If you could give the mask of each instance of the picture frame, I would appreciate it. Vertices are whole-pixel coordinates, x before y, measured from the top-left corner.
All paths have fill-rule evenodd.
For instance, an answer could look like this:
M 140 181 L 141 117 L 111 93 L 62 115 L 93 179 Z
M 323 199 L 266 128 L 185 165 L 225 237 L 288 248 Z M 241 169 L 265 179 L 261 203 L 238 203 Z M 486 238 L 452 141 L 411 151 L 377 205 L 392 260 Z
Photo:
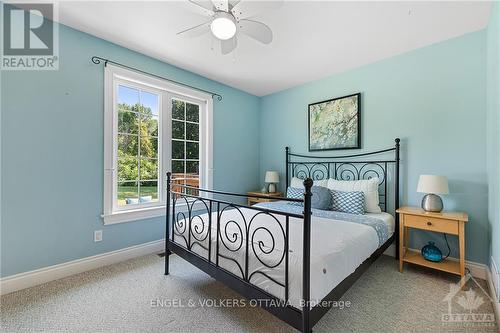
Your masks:
M 309 151 L 323 151 L 353 149 L 361 149 L 361 93 L 357 93 L 322 101 L 308 104 L 308 141 Z

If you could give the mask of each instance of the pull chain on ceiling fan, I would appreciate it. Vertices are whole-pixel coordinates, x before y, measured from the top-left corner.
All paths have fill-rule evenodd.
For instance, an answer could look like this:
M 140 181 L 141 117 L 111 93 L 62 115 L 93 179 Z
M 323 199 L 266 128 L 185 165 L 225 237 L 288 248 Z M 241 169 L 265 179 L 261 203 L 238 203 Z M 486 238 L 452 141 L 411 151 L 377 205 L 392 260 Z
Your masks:
M 237 47 L 237 36 L 239 33 L 244 34 L 264 44 L 268 44 L 272 42 L 273 38 L 272 30 L 265 24 L 261 22 L 249 19 L 258 13 L 271 10 L 278 7 L 282 4 L 282 0 L 278 1 L 271 1 L 259 2 L 239 0 L 214 0 L 210 1 L 196 0 L 187 0 L 191 3 L 201 9 L 204 15 L 210 16 L 209 20 L 205 22 L 177 33 L 177 35 L 188 37 L 196 37 L 210 32 L 219 41 L 222 54 L 229 54 Z

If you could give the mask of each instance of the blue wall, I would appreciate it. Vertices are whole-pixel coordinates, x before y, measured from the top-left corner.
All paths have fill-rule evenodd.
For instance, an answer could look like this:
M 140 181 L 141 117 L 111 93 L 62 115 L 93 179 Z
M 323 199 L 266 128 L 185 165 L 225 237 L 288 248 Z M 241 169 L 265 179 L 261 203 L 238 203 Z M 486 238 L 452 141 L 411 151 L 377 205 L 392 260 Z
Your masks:
M 489 194 L 489 212 L 491 247 L 491 254 L 498 268 L 500 268 L 500 165 L 500 136 L 499 132 L 500 126 L 500 95 L 499 97 L 500 81 L 500 4 L 494 3 L 490 22 L 487 31 L 487 91 L 488 127 L 487 136 L 488 172 Z
M 363 152 L 392 146 L 394 138 L 399 137 L 403 140 L 402 166 L 402 204 L 419 205 L 422 195 L 415 192 L 419 174 L 443 174 L 449 177 L 451 195 L 444 196 L 445 206 L 447 210 L 462 210 L 469 213 L 470 221 L 466 227 L 466 259 L 485 263 L 488 256 L 487 188 L 486 161 L 486 31 L 480 31 L 417 50 L 347 72 L 264 97 L 261 101 L 261 117 L 260 174 L 267 170 L 275 169 L 284 172 L 284 147 L 288 145 L 294 152 L 308 152 L 307 107 L 309 103 L 358 92 L 362 92 L 362 142 Z M 441 235 L 419 233 L 414 237 L 413 246 L 417 247 L 429 239 L 435 239 L 440 249 L 446 249 Z M 456 249 L 456 239 L 452 239 L 451 246 Z M 455 250 L 451 255 L 458 256 Z
M 103 67 L 91 64 L 90 58 L 94 55 L 103 56 L 209 90 L 221 93 L 225 97 L 222 102 L 214 101 L 214 185 L 219 188 L 240 192 L 258 188 L 258 130 L 259 98 L 72 29 L 60 25 L 60 69 L 56 71 L 16 71 L 1 73 L 1 158 L 2 162 L 1 213 L 1 276 L 6 276 L 163 238 L 164 223 L 162 218 L 106 226 L 102 225 L 103 199 Z M 93 230 L 103 229 L 103 242 L 93 243 Z

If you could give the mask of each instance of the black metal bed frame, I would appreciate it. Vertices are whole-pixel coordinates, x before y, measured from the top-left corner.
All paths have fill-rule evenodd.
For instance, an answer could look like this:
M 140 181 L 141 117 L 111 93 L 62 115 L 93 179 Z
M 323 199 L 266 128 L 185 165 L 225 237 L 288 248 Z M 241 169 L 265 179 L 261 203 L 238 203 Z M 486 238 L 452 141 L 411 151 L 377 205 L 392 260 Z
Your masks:
M 295 203 L 302 203 L 304 208 L 302 215 L 258 207 L 248 206 L 216 198 L 212 195 L 241 197 L 266 198 L 258 195 L 250 195 L 195 188 L 189 186 L 174 184 L 175 188 L 181 188 L 182 192 L 172 190 L 171 173 L 167 173 L 167 201 L 165 247 L 165 275 L 169 275 L 169 255 L 173 252 L 250 300 L 254 300 L 262 307 L 295 328 L 303 332 L 310 332 L 312 328 L 333 305 L 389 246 L 394 240 L 396 244 L 396 258 L 399 258 L 399 219 L 395 215 L 395 233 L 351 274 L 341 282 L 317 305 L 310 302 L 310 288 L 311 206 L 311 188 L 314 180 L 333 178 L 340 180 L 367 179 L 378 176 L 382 210 L 387 211 L 389 166 L 394 165 L 394 210 L 399 207 L 399 185 L 400 139 L 396 138 L 394 148 L 359 154 L 331 157 L 294 154 L 286 146 L 286 186 L 289 186 L 290 176 L 304 179 L 304 199 L 283 198 L 279 200 Z M 289 304 L 289 255 L 288 246 L 290 218 L 298 218 L 303 220 L 302 291 L 301 310 Z M 273 295 L 251 283 L 252 277 L 261 274 L 284 289 L 284 299 Z M 269 269 L 284 269 L 283 280 L 278 280 L 259 270 L 250 271 L 249 265 L 250 260 L 256 260 Z M 254 225 L 257 217 L 266 215 L 276 222 L 281 232 L 278 236 L 264 226 Z M 394 152 L 394 158 L 358 161 L 359 157 L 378 155 Z M 219 266 L 219 258 L 233 263 L 238 269 L 239 275 Z M 224 220 L 224 213 L 230 210 L 238 211 L 242 221 Z M 271 262 L 265 257 L 276 251 L 282 251 L 281 259 Z M 244 261 L 240 262 L 229 254 L 244 251 Z M 248 209 L 256 213 L 247 221 L 241 209 Z M 207 214 L 208 221 L 204 221 L 202 216 L 195 214 L 197 207 Z M 216 231 L 215 249 L 212 248 L 212 228 L 214 222 Z M 283 238 L 283 247 L 276 250 L 276 237 Z M 193 251 L 193 246 L 200 247 L 202 252 L 207 253 L 206 257 Z M 183 210 L 176 212 L 176 205 L 179 200 L 185 205 Z M 197 190 L 198 195 L 188 194 L 187 190 Z M 285 220 L 281 223 L 277 216 Z M 257 237 L 266 233 L 267 237 Z M 215 250 L 215 260 L 211 259 Z M 233 231 L 227 229 L 232 225 Z

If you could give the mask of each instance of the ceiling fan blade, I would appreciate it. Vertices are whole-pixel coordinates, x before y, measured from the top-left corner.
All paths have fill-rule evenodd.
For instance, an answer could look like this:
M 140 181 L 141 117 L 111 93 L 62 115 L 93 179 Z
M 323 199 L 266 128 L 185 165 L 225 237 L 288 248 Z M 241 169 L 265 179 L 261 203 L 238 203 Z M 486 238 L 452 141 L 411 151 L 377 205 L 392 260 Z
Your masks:
M 272 31 L 268 26 L 263 23 L 255 21 L 243 19 L 239 21 L 239 31 L 265 44 L 271 43 L 273 39 L 273 35 Z
M 223 11 L 228 12 L 229 10 L 228 5 L 229 7 L 228 0 L 212 0 L 212 3 L 215 9 L 219 11 Z
M 211 21 L 209 21 L 199 25 L 186 29 L 177 33 L 177 35 L 181 35 L 187 37 L 196 37 L 201 35 L 207 32 L 209 32 L 210 28 L 210 25 Z
M 234 15 L 237 20 L 248 18 L 256 15 L 260 13 L 270 11 L 279 8 L 283 4 L 284 0 L 262 1 L 243 0 L 235 4 L 231 10 L 232 14 Z
M 221 40 L 221 53 L 225 55 L 230 53 L 236 48 L 237 44 L 237 40 L 236 36 L 233 37 L 227 40 Z
M 213 15 L 215 9 L 211 1 L 195 0 L 187 0 L 191 3 L 199 7 L 205 11 L 208 11 L 208 14 Z
M 228 5 L 230 10 L 231 10 L 242 0 L 228 0 Z

